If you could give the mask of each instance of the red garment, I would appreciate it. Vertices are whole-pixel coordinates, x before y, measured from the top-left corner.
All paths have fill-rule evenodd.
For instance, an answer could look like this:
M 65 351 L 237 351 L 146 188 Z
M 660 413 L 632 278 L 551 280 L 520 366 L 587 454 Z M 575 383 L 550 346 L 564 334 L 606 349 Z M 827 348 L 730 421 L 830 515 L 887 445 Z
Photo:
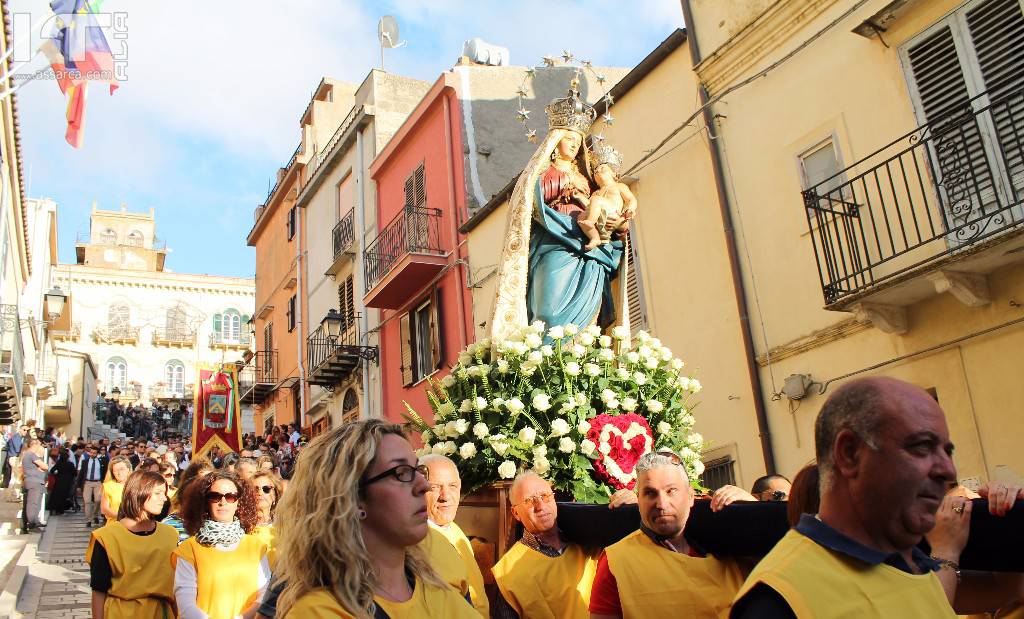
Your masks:
M 541 179 L 543 198 L 547 205 L 560 213 L 570 215 L 574 213 L 583 212 L 584 208 L 571 198 L 571 190 L 580 190 L 571 184 L 569 175 L 552 166 L 547 169 Z M 581 192 L 589 195 L 589 191 Z

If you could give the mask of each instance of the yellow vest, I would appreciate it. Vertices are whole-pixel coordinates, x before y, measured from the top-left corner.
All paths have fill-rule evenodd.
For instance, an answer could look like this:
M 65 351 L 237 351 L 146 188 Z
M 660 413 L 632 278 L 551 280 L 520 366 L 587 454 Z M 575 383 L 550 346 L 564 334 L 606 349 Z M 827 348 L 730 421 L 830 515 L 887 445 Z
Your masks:
M 871 566 L 845 555 L 830 551 L 797 531 L 791 530 L 755 568 L 745 582 L 735 600 L 740 599 L 757 584 L 764 583 L 779 593 L 788 603 L 798 618 L 847 618 L 898 617 L 902 619 L 919 619 L 951 618 L 955 616 L 936 574 L 914 575 L 885 564 Z
M 171 556 L 172 567 L 180 560 L 185 560 L 194 566 L 197 576 L 197 607 L 209 615 L 209 619 L 231 619 L 250 607 L 257 600 L 259 564 L 266 551 L 265 545 L 253 535 L 244 535 L 237 548 L 231 551 L 225 551 L 199 544 L 194 537 L 188 538 L 175 549 Z
M 273 524 L 268 525 L 255 526 L 251 534 L 260 540 L 267 548 L 268 563 L 272 571 L 276 565 L 277 555 L 275 545 L 275 533 Z
M 504 598 L 522 619 L 589 619 L 589 606 L 591 590 L 596 569 L 596 555 L 586 553 L 577 545 L 570 543 L 560 557 L 549 557 L 525 545 L 518 541 L 491 570 Z
M 113 513 L 117 514 L 118 510 L 123 498 L 124 484 L 111 479 L 102 483 L 102 494 L 106 498 Z
M 478 619 L 477 612 L 452 589 L 425 585 L 417 579 L 412 597 L 406 602 L 394 602 L 375 597 L 375 601 L 387 614 L 391 619 Z M 319 588 L 309 592 L 300 597 L 284 616 L 284 619 L 352 619 L 353 615 L 345 610 L 328 589 Z
M 677 553 L 656 544 L 642 531 L 638 530 L 605 550 L 609 568 L 616 581 L 624 619 L 659 619 L 670 616 L 712 618 L 727 618 L 735 594 L 744 582 L 743 572 L 733 559 L 721 560 L 713 557 L 699 558 Z
M 431 565 L 441 578 L 445 582 L 452 586 L 464 598 L 468 592 L 468 581 L 466 569 L 458 553 L 442 534 L 432 527 L 428 527 L 427 536 L 418 544 L 428 559 Z
M 112 587 L 107 591 L 104 606 L 104 616 L 110 619 L 167 619 L 173 616 L 173 571 L 167 569 L 167 560 L 178 544 L 177 532 L 170 526 L 158 523 L 153 534 L 142 536 L 134 534 L 115 520 L 110 525 L 94 530 L 91 535 L 85 556 L 87 562 L 91 563 L 95 544 L 100 544 L 107 554 L 112 574 Z
M 456 523 L 452 522 L 446 527 L 440 527 L 432 524 L 431 526 L 443 535 L 453 545 L 460 556 L 466 568 L 470 596 L 474 607 L 478 610 L 483 617 L 489 617 L 489 605 L 482 574 L 474 554 L 470 540 L 463 531 Z

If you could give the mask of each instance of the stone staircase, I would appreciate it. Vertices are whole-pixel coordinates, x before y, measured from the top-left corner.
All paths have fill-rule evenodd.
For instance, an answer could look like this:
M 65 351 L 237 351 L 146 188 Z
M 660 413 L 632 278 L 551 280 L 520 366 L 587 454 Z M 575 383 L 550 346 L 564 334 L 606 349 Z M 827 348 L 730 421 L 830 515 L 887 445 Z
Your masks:
M 21 511 L 22 505 L 20 499 L 14 500 L 18 495 L 19 490 L 13 489 L 0 489 L 0 617 L 16 617 L 16 602 L 29 573 L 30 566 L 35 562 L 37 549 L 40 538 L 39 533 L 21 534 Z
M 120 439 L 127 439 L 126 435 L 115 428 L 104 423 L 94 421 L 93 424 L 87 427 L 86 436 L 86 440 L 98 440 L 104 438 L 111 440 Z

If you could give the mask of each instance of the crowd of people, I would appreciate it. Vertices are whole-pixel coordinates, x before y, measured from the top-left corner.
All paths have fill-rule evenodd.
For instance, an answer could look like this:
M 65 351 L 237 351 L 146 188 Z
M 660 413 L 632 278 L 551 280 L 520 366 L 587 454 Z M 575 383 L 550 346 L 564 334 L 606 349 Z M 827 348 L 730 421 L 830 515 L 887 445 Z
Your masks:
M 553 618 L 716 617 L 750 618 L 1022 616 L 1024 575 L 961 571 L 959 561 L 970 534 L 973 493 L 957 485 L 948 428 L 941 408 L 925 391 L 891 378 L 856 379 L 836 390 L 821 408 L 815 427 L 816 459 L 790 481 L 777 475 L 760 478 L 750 491 L 727 485 L 710 496 L 697 497 L 678 454 L 659 449 L 638 460 L 636 490 L 622 490 L 611 497 L 610 509 L 636 504 L 640 528 L 602 549 L 571 539 L 559 528 L 557 495 L 543 475 L 522 471 L 508 490 L 511 514 L 522 533 L 484 578 L 470 539 L 455 521 L 463 491 L 457 465 L 446 457 L 430 454 L 418 460 L 402 426 L 375 419 L 348 423 L 328 431 L 306 444 L 293 426 L 262 437 L 246 436 L 241 452 L 191 458 L 188 441 L 71 444 L 58 447 L 57 463 L 66 457 L 89 521 L 95 524 L 88 550 L 93 617 L 212 619 L 282 617 L 291 619 L 351 617 L 362 619 L 441 617 Z M 714 556 L 688 535 L 687 526 L 695 500 L 708 500 L 714 513 L 738 501 L 786 501 L 792 529 L 764 556 Z M 23 440 L 21 465 L 27 491 L 49 471 L 43 444 L 30 431 Z M 979 489 L 993 515 L 1004 516 L 1024 494 L 1020 487 L 992 482 Z M 295 464 L 284 479 L 280 451 L 287 451 Z
M 181 435 L 187 433 L 190 422 L 190 408 L 183 405 L 154 404 L 148 407 L 139 402 L 129 405 L 122 404 L 116 399 L 108 398 L 106 392 L 102 392 L 97 399 L 95 406 L 96 421 L 107 425 L 128 436 L 141 437 L 149 441 L 155 437 L 166 439 L 172 435 Z

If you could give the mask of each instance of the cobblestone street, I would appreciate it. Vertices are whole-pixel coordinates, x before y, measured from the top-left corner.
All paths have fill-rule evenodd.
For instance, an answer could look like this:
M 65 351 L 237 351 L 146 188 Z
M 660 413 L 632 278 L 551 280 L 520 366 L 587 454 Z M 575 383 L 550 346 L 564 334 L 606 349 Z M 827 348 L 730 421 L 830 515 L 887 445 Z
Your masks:
M 77 512 L 59 516 L 51 516 L 40 540 L 34 560 L 29 563 L 29 570 L 18 597 L 16 617 L 43 619 L 53 618 L 72 619 L 84 619 L 90 616 L 90 590 L 88 586 L 88 567 L 83 558 L 88 543 L 90 530 L 86 528 L 83 513 Z

